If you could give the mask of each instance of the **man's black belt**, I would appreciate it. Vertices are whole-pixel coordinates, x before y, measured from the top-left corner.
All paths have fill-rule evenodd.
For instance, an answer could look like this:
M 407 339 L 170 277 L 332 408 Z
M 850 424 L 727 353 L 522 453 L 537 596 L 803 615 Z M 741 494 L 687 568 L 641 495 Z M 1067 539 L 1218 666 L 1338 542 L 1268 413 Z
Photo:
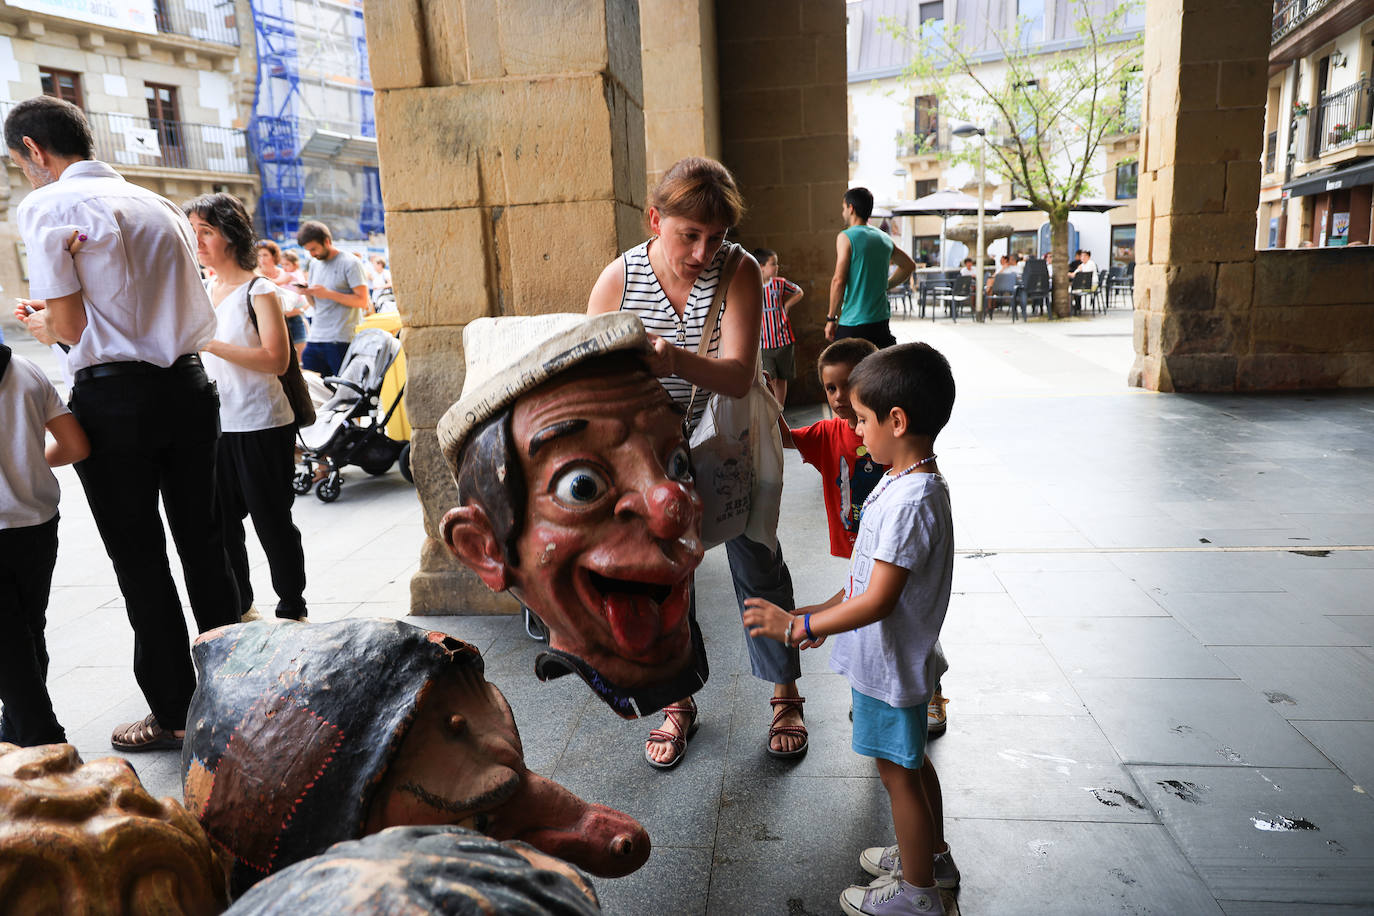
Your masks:
M 179 357 L 168 367 L 162 367 L 143 361 L 124 361 L 107 363 L 86 367 L 77 371 L 74 377 L 75 383 L 82 383 L 104 378 L 137 375 L 154 375 L 192 367 L 201 367 L 201 361 L 198 354 L 187 354 Z

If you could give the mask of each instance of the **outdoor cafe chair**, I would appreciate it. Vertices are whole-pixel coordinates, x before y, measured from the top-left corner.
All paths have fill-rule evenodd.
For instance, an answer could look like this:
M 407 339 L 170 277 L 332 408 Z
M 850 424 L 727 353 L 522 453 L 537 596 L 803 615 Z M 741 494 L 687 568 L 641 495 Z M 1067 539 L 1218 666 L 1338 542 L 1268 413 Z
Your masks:
M 952 320 L 957 322 L 958 313 L 960 308 L 966 306 L 971 310 L 973 306 L 974 294 L 974 276 L 957 276 L 953 281 L 948 291 L 937 295 L 936 299 L 944 304 Z M 936 316 L 936 312 L 932 308 L 932 322 Z
M 1036 258 L 1027 261 L 1022 272 L 1022 290 L 1023 318 L 1026 317 L 1028 307 L 1032 313 L 1037 313 L 1043 308 L 1047 313 L 1050 309 L 1051 289 L 1048 269 L 1043 260 Z
M 1009 269 L 993 276 L 991 290 L 985 296 L 985 305 L 989 316 L 993 313 L 998 305 L 1005 304 L 1011 313 L 1012 321 L 1016 320 L 1018 278 L 1014 270 Z
M 1100 289 L 1097 280 L 1097 274 L 1091 271 L 1079 270 L 1070 279 L 1070 293 L 1073 299 L 1073 310 L 1075 314 L 1081 313 L 1083 306 L 1083 301 L 1086 297 L 1088 307 L 1096 312 Z

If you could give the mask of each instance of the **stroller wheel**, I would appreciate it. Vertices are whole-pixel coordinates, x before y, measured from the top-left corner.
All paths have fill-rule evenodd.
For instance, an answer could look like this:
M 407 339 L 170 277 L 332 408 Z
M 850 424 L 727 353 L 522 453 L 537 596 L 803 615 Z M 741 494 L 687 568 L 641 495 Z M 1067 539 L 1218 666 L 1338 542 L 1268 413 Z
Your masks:
M 314 483 L 314 477 L 312 472 L 308 470 L 303 470 L 297 472 L 293 478 L 292 483 L 292 488 L 295 493 L 299 495 L 304 495 L 309 493 Z
M 413 479 L 411 465 L 411 442 L 406 442 L 398 457 L 398 464 L 401 475 L 408 482 L 413 483 Z
M 323 502 L 328 503 L 335 501 L 339 497 L 341 490 L 341 481 L 336 474 L 332 474 L 320 481 L 315 490 L 317 498 Z

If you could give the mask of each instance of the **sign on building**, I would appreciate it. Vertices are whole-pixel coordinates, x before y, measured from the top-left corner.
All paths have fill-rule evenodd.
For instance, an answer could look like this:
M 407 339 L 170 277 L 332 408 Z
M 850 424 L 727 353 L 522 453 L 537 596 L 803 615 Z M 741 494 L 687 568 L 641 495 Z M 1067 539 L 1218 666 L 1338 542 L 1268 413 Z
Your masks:
M 8 0 L 8 6 L 81 22 L 139 32 L 154 34 L 158 32 L 154 12 L 154 0 Z

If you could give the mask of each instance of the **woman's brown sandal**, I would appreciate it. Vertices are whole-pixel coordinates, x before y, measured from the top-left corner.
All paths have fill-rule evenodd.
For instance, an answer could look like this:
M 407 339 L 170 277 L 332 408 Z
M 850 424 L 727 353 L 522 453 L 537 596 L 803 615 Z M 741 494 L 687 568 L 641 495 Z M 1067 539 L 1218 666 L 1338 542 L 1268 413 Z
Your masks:
M 663 711 L 668 719 L 672 721 L 678 730 L 677 734 L 657 728 L 650 730 L 648 742 L 669 743 L 675 752 L 665 761 L 660 762 L 653 757 L 646 743 L 645 758 L 651 766 L 660 769 L 672 769 L 683 759 L 688 741 L 696 731 L 699 725 L 697 708 L 694 701 L 689 700 L 687 704 L 675 704 L 665 707 Z
M 789 725 L 779 724 L 780 719 L 793 709 L 803 716 L 802 708 L 805 702 L 805 697 L 774 697 L 769 701 L 773 708 L 773 719 L 769 731 L 767 749 L 768 753 L 775 758 L 786 759 L 796 758 L 805 754 L 809 745 L 808 729 L 803 725 Z M 773 739 L 780 735 L 799 736 L 802 740 L 800 745 L 790 750 L 778 750 L 773 745 Z
M 158 722 L 154 714 L 150 714 L 140 721 L 123 724 L 112 733 L 111 742 L 113 748 L 127 752 L 162 750 L 181 750 L 184 738 L 175 735 L 173 731 L 164 729 Z

